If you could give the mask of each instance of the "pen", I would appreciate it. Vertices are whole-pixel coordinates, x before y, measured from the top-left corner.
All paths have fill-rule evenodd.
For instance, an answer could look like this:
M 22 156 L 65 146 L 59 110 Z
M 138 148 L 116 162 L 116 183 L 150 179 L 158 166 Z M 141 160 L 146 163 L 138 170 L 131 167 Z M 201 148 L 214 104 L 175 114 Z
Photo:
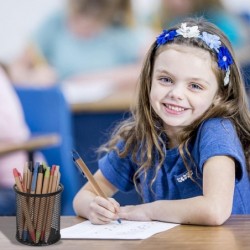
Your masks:
M 36 190 L 37 179 L 38 175 L 38 169 L 40 164 L 37 162 L 36 162 L 32 178 L 31 186 L 31 190 L 30 192 L 31 194 L 35 194 Z
M 36 189 L 35 193 L 39 195 L 40 193 L 41 195 L 42 190 L 43 176 L 44 172 L 43 169 L 43 165 L 39 165 L 38 168 L 37 180 L 36 185 Z M 40 198 L 36 197 L 35 199 L 34 212 L 34 228 L 37 229 L 37 222 L 39 210 L 40 202 Z
M 24 166 L 23 171 L 23 184 L 22 182 L 23 186 L 23 190 L 26 194 L 27 192 L 27 183 L 28 173 L 28 169 L 27 162 Z
M 28 162 L 26 163 L 27 165 L 27 181 L 26 188 L 28 194 L 30 191 L 31 186 L 31 182 L 32 178 L 33 170 L 32 162 Z
M 86 177 L 92 186 L 95 191 L 96 194 L 106 199 L 107 199 L 107 197 L 104 192 L 103 192 L 94 178 L 94 177 L 91 173 L 86 165 L 83 161 L 81 157 L 79 155 L 75 150 L 72 150 L 73 161 L 75 162 L 79 169 Z M 121 220 L 119 219 L 117 219 L 118 223 L 121 223 Z

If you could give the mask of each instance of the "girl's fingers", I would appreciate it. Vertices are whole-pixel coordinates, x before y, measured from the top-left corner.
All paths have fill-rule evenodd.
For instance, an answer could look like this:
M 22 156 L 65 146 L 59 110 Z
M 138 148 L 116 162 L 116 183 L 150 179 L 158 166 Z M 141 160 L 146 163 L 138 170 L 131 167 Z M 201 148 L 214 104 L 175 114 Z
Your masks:
M 111 199 L 106 199 L 99 196 L 98 196 L 92 201 L 94 202 L 100 206 L 114 213 L 116 212 L 116 208 L 114 204 L 109 200 Z
M 111 198 L 109 198 L 109 201 L 114 205 L 116 213 L 117 212 L 121 211 L 120 210 L 120 205 L 115 199 Z
M 118 219 L 118 216 L 115 209 L 116 209 L 113 203 L 110 201 L 101 197 L 97 197 L 91 202 L 90 207 L 91 212 L 89 218 L 92 224 L 106 224 L 114 220 Z
M 95 214 L 93 216 L 89 216 L 91 217 L 89 218 L 92 224 L 96 224 L 101 225 L 107 224 L 111 222 L 111 220 L 105 217 L 98 214 L 99 215 Z

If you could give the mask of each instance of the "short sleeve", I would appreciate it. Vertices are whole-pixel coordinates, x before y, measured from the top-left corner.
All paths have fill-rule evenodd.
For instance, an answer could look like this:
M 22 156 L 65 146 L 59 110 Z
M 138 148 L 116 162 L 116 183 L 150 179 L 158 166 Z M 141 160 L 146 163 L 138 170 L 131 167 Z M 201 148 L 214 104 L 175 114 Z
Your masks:
M 235 159 L 236 165 L 237 167 L 236 178 L 239 179 L 241 178 L 243 173 L 246 169 L 246 165 L 244 153 L 242 146 L 236 131 L 233 124 L 230 120 L 226 119 L 215 118 L 207 121 L 202 125 L 198 134 L 199 140 L 198 145 L 199 143 L 199 167 L 202 169 L 205 163 L 210 157 L 222 155 L 229 156 Z
M 135 167 L 133 163 L 131 161 L 129 156 L 128 156 L 124 158 L 120 158 L 117 153 L 113 150 L 105 155 L 104 157 L 99 160 L 98 165 L 99 163 L 99 168 L 106 179 L 113 185 L 120 190 L 126 192 L 132 190 L 134 186 L 133 182 L 133 178 L 135 171 Z M 118 147 L 119 148 L 121 148 L 121 142 Z

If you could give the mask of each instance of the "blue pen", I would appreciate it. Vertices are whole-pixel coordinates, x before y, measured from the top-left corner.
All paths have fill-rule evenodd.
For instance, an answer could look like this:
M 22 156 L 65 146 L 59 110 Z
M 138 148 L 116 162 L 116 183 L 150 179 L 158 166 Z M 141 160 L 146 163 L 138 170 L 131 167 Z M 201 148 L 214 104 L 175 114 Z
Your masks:
M 32 178 L 31 188 L 31 192 L 30 192 L 31 194 L 35 194 L 36 189 L 36 185 L 37 181 L 38 171 L 40 164 L 39 162 L 36 162 L 35 165 Z

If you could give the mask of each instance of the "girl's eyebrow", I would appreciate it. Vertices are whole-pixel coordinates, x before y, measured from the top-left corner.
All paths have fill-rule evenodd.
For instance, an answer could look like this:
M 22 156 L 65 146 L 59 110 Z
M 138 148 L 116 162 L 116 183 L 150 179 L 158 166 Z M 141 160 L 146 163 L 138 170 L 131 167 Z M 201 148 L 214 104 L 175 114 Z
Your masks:
M 166 70 L 164 69 L 158 69 L 157 68 L 156 73 L 161 74 L 166 74 L 172 76 L 170 77 L 174 77 L 175 76 Z

